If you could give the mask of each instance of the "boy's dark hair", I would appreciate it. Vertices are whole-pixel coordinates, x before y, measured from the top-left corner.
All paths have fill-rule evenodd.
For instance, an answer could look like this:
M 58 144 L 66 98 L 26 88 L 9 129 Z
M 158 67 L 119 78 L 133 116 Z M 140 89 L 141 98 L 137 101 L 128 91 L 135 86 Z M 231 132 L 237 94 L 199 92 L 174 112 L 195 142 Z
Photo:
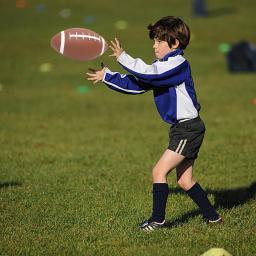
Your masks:
M 190 37 L 190 32 L 189 28 L 180 18 L 172 16 L 167 16 L 162 18 L 155 23 L 148 26 L 150 39 L 157 39 L 168 42 L 170 48 L 175 44 L 175 40 L 176 38 L 179 42 L 179 48 L 184 49 L 186 48 L 189 43 Z

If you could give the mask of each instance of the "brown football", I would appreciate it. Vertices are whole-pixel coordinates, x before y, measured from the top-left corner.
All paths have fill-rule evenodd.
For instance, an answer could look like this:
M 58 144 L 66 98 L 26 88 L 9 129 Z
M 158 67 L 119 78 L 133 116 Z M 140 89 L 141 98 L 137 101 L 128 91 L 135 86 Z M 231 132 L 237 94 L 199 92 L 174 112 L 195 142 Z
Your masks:
M 51 46 L 59 53 L 63 55 L 68 58 L 80 61 L 92 60 L 100 56 L 106 52 L 108 45 L 104 38 L 95 32 L 88 29 L 82 28 L 71 28 L 62 31 L 53 36 L 51 40 Z

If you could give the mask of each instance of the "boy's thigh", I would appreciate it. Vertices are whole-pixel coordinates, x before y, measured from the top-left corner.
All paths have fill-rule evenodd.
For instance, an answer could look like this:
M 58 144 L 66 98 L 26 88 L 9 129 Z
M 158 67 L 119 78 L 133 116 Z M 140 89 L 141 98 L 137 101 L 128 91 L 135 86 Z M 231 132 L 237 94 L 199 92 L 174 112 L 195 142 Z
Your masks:
M 178 166 L 185 158 L 184 156 L 177 153 L 169 149 L 167 149 L 163 154 L 153 169 L 153 172 L 162 172 L 167 173 Z
M 185 160 L 183 161 L 176 167 L 176 171 L 177 181 L 179 181 L 181 177 L 184 178 L 185 178 L 185 175 L 188 179 L 191 178 L 192 180 L 193 172 L 193 167 L 195 160 L 196 159 L 191 159 L 185 158 L 187 159 L 183 159 Z

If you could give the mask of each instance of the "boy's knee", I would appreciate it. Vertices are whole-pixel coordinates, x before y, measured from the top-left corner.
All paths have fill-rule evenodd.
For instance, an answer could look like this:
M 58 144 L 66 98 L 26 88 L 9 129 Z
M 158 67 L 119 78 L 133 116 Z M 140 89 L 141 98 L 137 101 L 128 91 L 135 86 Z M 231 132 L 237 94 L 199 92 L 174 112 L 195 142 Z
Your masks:
M 159 169 L 156 167 L 154 167 L 152 171 L 152 177 L 153 181 L 163 180 L 161 179 L 165 178 L 166 175 L 161 172 L 160 169 Z
M 157 168 L 155 166 L 152 170 L 152 176 L 153 180 L 157 177 L 159 176 L 159 172 Z
M 179 179 L 177 182 L 180 187 L 184 190 L 186 191 L 190 189 L 195 183 L 194 181 L 189 179 L 190 180 L 183 179 Z

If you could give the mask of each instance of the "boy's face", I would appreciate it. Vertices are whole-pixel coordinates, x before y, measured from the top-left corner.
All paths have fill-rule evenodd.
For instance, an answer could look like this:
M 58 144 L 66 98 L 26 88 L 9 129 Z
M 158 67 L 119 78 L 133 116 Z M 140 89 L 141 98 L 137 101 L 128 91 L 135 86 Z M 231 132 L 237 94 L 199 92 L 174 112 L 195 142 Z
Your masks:
M 175 49 L 169 47 L 168 43 L 166 41 L 162 41 L 156 38 L 154 40 L 154 44 L 153 46 L 156 58 L 159 59 L 161 59 L 167 54 L 173 50 Z

